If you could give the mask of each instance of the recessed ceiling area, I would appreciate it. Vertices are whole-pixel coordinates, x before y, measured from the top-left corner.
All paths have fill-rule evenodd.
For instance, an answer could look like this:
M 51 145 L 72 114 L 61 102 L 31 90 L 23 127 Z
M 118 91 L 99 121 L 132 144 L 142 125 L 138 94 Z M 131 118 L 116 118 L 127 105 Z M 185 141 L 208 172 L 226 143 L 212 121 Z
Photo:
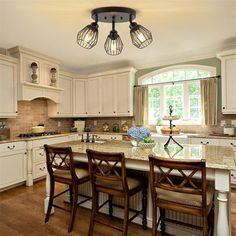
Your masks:
M 31 0 L 0 0 L 0 48 L 10 48 L 19 45 L 56 58 L 61 60 L 62 68 L 68 70 L 78 73 L 83 74 L 93 73 L 128 66 L 133 66 L 138 69 L 173 63 L 180 61 L 186 61 L 195 58 L 213 57 L 220 50 L 231 48 L 236 46 L 236 0 L 161 0 L 152 0 L 140 1 L 128 0 L 124 1 L 92 0 L 41 0 L 37 1 Z M 92 22 L 91 15 L 91 10 L 101 7 L 110 6 L 119 6 L 133 8 L 137 12 L 135 21 L 152 31 L 153 41 L 147 48 L 139 49 L 133 46 L 130 38 L 129 27 L 129 23 L 120 23 L 115 26 L 123 42 L 124 46 L 122 53 L 117 56 L 111 56 L 107 55 L 104 49 L 104 42 L 111 29 L 111 24 L 99 24 L 99 36 L 97 45 L 90 50 L 82 48 L 77 44 L 76 39 L 77 33 L 85 26 Z

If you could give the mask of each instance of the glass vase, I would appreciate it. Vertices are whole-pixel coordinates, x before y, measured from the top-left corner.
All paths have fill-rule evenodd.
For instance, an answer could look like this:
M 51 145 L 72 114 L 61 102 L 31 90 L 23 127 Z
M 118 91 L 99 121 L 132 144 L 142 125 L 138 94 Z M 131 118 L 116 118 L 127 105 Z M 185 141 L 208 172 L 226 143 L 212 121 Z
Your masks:
M 131 139 L 131 143 L 133 147 L 138 147 L 139 145 L 140 140 L 136 139 Z

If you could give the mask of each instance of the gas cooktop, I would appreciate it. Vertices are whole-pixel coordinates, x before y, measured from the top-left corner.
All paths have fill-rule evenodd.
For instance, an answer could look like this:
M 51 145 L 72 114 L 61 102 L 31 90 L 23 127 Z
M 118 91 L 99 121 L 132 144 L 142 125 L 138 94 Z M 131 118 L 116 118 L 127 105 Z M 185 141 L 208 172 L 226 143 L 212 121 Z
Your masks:
M 47 131 L 49 132 L 37 133 L 22 133 L 18 135 L 18 137 L 23 138 L 29 138 L 41 136 L 47 136 L 59 134 L 61 133 L 58 131 Z

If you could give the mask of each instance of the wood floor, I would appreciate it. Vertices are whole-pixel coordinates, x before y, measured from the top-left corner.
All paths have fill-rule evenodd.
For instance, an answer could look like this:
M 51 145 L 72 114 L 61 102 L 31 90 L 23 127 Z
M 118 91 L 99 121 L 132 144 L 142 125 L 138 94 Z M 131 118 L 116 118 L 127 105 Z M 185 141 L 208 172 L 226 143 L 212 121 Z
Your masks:
M 82 236 L 86 236 L 88 232 L 89 221 L 90 217 L 90 211 L 81 207 L 78 208 L 76 219 L 73 232 L 70 234 L 67 233 L 67 229 L 69 220 L 69 213 L 59 210 L 55 214 L 50 217 L 49 223 L 45 224 L 44 223 L 43 200 L 45 196 L 45 181 L 37 182 L 33 187 L 27 187 L 23 186 L 0 193 L 0 235 L 3 236 L 63 236 L 67 235 Z M 94 235 L 99 236 L 112 236 L 121 235 L 119 231 L 100 225 L 96 225 L 95 228 Z M 151 230 L 144 231 L 141 226 L 134 224 L 129 224 L 129 236 L 151 236 Z M 232 197 L 232 235 L 236 235 L 236 190 L 233 190 Z M 112 223 L 120 224 L 123 222 L 119 220 L 112 220 Z M 104 216 L 104 220 L 109 222 L 109 218 Z M 58 199 L 61 203 L 62 198 Z

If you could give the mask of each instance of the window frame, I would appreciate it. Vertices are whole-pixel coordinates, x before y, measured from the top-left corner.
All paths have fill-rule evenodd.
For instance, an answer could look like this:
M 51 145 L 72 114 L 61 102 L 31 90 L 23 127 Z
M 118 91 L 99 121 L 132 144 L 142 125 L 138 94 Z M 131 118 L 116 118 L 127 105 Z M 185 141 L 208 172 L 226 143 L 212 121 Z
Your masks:
M 189 64 L 183 64 L 181 65 L 170 66 L 156 70 L 155 70 L 138 78 L 138 84 L 141 85 L 145 85 L 141 83 L 143 82 L 143 80 L 152 78 L 153 77 L 166 72 L 180 70 L 185 70 L 183 71 L 192 70 L 208 71 L 211 77 L 212 76 L 216 76 L 216 68 L 214 67 L 201 65 Z M 189 117 L 189 102 L 188 100 L 189 96 L 188 87 L 191 83 L 195 83 L 199 79 L 195 79 L 191 80 L 184 80 L 174 81 L 174 85 L 179 83 L 183 84 L 184 93 L 183 102 L 183 117 Z M 167 82 L 165 83 L 159 83 L 161 84 L 156 83 L 150 84 L 148 85 L 149 89 L 155 87 L 159 87 L 160 89 L 160 99 L 161 97 L 160 107 L 161 111 L 164 111 L 165 102 L 164 93 L 164 86 L 172 82 Z M 202 125 L 202 119 L 201 119 L 197 121 L 190 120 L 186 120 L 182 119 L 184 120 L 179 120 L 175 121 L 175 124 L 182 125 Z M 163 121 L 162 122 L 164 125 L 168 125 L 167 122 Z M 151 125 L 156 125 L 154 124 L 148 124 Z M 148 121 L 149 123 L 149 118 Z

